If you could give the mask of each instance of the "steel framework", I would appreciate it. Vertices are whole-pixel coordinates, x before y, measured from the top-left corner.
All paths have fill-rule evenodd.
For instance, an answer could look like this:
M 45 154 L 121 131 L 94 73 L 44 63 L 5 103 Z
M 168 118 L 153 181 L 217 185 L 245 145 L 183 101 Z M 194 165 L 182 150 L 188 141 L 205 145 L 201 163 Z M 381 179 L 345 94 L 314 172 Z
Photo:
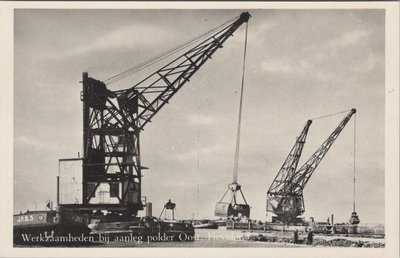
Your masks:
M 295 172 L 298 163 L 311 121 L 309 120 L 296 142 L 284 164 L 271 185 L 267 193 L 267 212 L 272 212 L 278 216 L 274 219 L 277 221 L 284 222 L 299 222 L 298 216 L 304 213 L 305 209 L 303 195 L 303 191 L 307 183 L 317 167 L 331 147 L 355 112 L 356 114 L 356 109 L 352 109 L 323 143 L 300 169 Z
M 144 127 L 171 98 L 200 68 L 223 44 L 242 24 L 247 22 L 250 17 L 249 13 L 245 12 L 233 22 L 220 30 L 132 87 L 124 90 L 112 91 L 108 90 L 106 84 L 98 80 L 89 77 L 87 73 L 83 73 L 83 89 L 81 99 L 83 103 L 83 183 L 82 208 L 89 210 L 105 210 L 126 215 L 136 215 L 138 211 L 143 209 L 143 204 L 141 200 L 141 187 L 142 167 L 140 159 L 140 132 Z M 117 203 L 93 203 L 96 191 L 101 183 L 109 184 L 110 196 L 116 198 Z
M 303 204 L 303 200 L 291 197 L 286 194 L 290 194 L 285 192 L 285 188 L 290 184 L 290 180 L 295 176 L 296 171 L 302 152 L 306 139 L 312 120 L 308 120 L 305 126 L 299 136 L 296 140 L 295 144 L 289 154 L 270 187 L 267 193 L 267 211 L 272 211 L 279 214 L 292 215 L 293 211 L 295 216 L 298 211 L 302 210 Z

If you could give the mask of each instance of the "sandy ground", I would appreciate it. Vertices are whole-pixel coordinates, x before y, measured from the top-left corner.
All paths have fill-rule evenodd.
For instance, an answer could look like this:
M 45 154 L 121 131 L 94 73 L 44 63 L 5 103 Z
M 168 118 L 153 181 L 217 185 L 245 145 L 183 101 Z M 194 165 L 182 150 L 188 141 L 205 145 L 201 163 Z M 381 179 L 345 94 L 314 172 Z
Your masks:
M 366 241 L 376 243 L 385 243 L 385 239 L 383 238 L 376 238 L 362 237 L 355 235 L 354 236 L 350 235 L 347 236 L 343 235 L 331 235 L 317 234 L 313 236 L 315 237 L 313 238 L 319 238 L 327 240 L 340 239 L 344 239 L 354 241 Z M 293 232 L 289 232 L 273 231 L 269 232 L 255 231 L 241 231 L 241 234 L 247 236 L 253 235 L 257 235 L 261 234 L 266 236 L 275 237 L 285 237 L 290 238 L 293 236 Z M 306 238 L 307 234 L 302 232 L 299 232 L 299 239 Z M 229 233 L 229 230 L 225 230 L 228 231 Z
M 196 229 L 195 232 L 196 238 L 194 241 L 170 242 L 147 242 L 140 244 L 133 242 L 128 243 L 124 242 L 111 242 L 102 247 L 170 247 L 183 247 L 187 248 L 192 247 L 196 248 L 197 247 L 205 248 L 210 247 L 210 248 L 217 247 L 255 247 L 262 248 L 266 247 L 270 248 L 289 247 L 305 247 L 305 245 L 301 246 L 296 245 L 292 244 L 282 243 L 257 242 L 253 241 L 248 241 L 241 239 L 244 234 L 242 231 L 231 230 L 227 230 L 224 228 L 220 229 Z

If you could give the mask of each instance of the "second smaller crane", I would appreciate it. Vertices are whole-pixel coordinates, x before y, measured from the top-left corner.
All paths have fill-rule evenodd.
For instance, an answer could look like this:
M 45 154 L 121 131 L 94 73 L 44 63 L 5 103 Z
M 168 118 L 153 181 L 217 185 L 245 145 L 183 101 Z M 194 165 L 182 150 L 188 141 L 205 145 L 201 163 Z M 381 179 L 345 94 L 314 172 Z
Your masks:
M 311 120 L 308 121 L 306 125 L 281 169 L 271 185 L 267 193 L 267 212 L 272 212 L 277 216 L 273 218 L 273 222 L 297 223 L 302 219 L 297 217 L 305 212 L 303 193 L 304 189 L 308 181 L 319 164 L 327 153 L 346 125 L 356 111 L 356 109 L 352 109 L 323 143 L 300 169 L 296 171 L 297 166 L 309 127 L 311 124 Z

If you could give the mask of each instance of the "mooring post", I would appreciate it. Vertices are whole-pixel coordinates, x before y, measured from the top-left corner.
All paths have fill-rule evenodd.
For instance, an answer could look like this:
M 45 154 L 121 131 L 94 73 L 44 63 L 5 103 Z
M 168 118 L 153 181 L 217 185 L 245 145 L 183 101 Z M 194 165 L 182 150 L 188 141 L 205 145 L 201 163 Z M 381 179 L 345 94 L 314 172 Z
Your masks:
M 59 206 L 60 200 L 60 188 L 59 190 L 60 186 L 60 176 L 57 176 L 57 193 L 56 202 L 57 206 Z
M 88 84 L 87 86 L 88 73 L 83 71 L 82 76 L 82 93 L 81 98 L 83 105 L 83 166 L 84 168 L 87 164 L 87 148 L 88 140 L 89 134 L 88 136 L 89 122 L 89 108 L 88 97 L 89 99 L 88 92 Z M 85 168 L 82 169 L 83 173 L 82 178 L 83 179 L 82 186 L 82 204 L 87 204 L 88 200 L 88 196 L 87 180 Z

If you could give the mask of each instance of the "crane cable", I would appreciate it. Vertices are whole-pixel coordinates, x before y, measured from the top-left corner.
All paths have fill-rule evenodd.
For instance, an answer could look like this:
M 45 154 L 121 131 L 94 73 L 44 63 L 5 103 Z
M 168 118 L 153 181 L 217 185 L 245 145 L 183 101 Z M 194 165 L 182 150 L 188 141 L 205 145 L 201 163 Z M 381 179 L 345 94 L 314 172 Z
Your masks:
M 226 28 L 225 25 L 232 23 L 232 21 L 239 17 L 236 17 L 198 36 L 171 49 L 165 51 L 154 57 L 153 57 L 148 60 L 138 64 L 123 71 L 103 81 L 104 83 L 111 84 L 133 74 L 148 67 L 149 66 L 166 58 L 187 47 L 203 39 L 213 33 L 219 30 L 223 27 Z
M 354 117 L 354 126 L 353 145 L 353 212 L 355 212 L 355 205 L 356 179 L 356 119 L 357 115 L 355 112 Z M 343 113 L 350 111 L 351 110 L 345 110 L 347 111 L 343 111 L 331 114 L 326 115 L 311 119 L 311 120 L 315 120 L 331 116 Z
M 314 120 L 312 121 L 327 117 L 336 115 L 348 112 L 351 110 L 347 110 L 339 112 L 326 115 L 310 119 L 310 120 Z
M 243 67 L 242 72 L 241 91 L 240 98 L 239 111 L 238 122 L 237 131 L 236 146 L 235 153 L 234 168 L 233 179 L 233 183 L 237 183 L 238 169 L 239 157 L 240 137 L 241 126 L 242 112 L 243 92 L 244 90 L 245 68 L 245 67 L 247 44 L 248 22 L 247 24 L 246 22 L 245 37 L 244 51 L 243 58 Z
M 355 200 L 356 176 L 356 113 L 354 116 L 354 138 L 353 142 L 354 146 L 353 145 L 354 150 L 353 153 L 354 154 L 353 161 L 353 212 L 355 212 Z

